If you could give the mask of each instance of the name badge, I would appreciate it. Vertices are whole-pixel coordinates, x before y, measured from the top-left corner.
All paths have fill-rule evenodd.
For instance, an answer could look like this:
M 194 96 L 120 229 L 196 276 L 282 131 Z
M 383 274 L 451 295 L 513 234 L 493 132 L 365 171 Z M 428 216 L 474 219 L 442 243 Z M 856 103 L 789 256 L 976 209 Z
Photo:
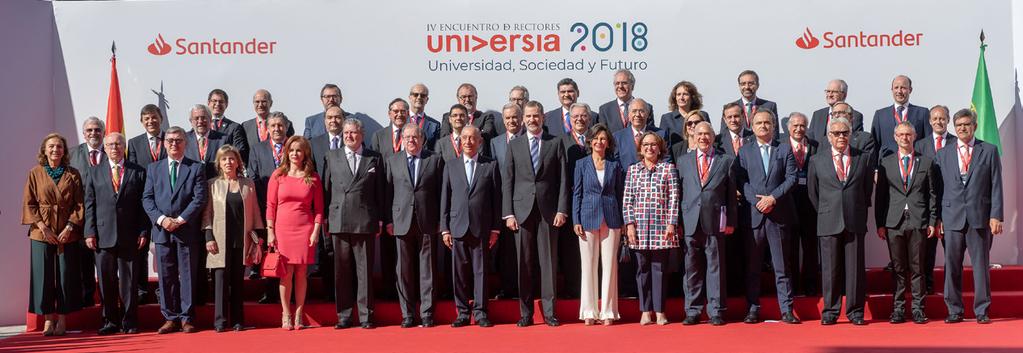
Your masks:
M 801 185 L 806 185 L 807 183 L 807 178 L 805 177 L 799 177 L 798 180 L 798 184 Z

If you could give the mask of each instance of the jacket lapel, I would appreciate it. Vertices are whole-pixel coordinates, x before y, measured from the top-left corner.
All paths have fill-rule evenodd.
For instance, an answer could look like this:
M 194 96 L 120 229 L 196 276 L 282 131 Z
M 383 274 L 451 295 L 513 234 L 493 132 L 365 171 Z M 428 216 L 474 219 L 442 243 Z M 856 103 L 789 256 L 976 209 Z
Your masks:
M 966 176 L 965 180 L 964 185 L 968 185 L 971 178 L 974 173 L 975 167 L 979 161 L 984 159 L 979 157 L 983 157 L 986 149 L 983 145 L 980 140 L 974 138 L 974 143 L 973 152 L 970 159 L 970 164 Z
M 184 158 L 178 168 L 176 182 L 173 187 L 173 191 L 172 195 L 175 199 L 179 192 L 182 188 L 183 181 L 188 179 L 192 169 L 187 167 L 191 164 L 185 162 Z

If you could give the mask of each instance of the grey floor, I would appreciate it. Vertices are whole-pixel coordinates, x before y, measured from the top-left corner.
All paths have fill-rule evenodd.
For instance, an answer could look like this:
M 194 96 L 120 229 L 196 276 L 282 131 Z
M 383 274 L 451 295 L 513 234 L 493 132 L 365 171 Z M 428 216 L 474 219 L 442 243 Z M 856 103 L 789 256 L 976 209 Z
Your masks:
M 19 326 L 0 326 L 0 339 L 5 339 L 25 332 L 26 327 L 24 324 Z

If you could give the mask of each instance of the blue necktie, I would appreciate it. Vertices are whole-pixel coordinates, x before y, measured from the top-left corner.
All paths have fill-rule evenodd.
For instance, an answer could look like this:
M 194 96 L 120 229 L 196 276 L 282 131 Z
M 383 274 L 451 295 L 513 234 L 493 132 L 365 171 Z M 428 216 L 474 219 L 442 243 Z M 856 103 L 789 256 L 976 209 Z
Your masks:
M 339 146 L 339 137 L 336 136 L 331 139 L 331 145 L 330 149 L 332 150 L 336 150 Z
M 904 182 L 904 188 L 908 188 L 909 183 L 912 170 L 906 170 L 903 182 Z M 909 164 L 910 157 L 908 155 L 902 157 L 902 168 L 904 169 L 908 168 Z
M 412 156 L 408 157 L 408 169 L 411 183 L 414 187 L 416 185 L 415 170 L 415 156 Z
M 564 115 L 564 126 L 566 134 L 571 132 L 571 128 L 570 115 L 567 111 Z
M 539 141 L 537 137 L 532 137 L 531 135 L 530 140 L 530 154 L 533 167 L 535 173 L 538 169 L 539 165 Z
M 898 117 L 897 118 L 897 123 L 900 122 L 905 121 L 903 113 L 905 109 L 905 107 L 904 106 L 900 106 L 896 109 Z
M 471 159 L 469 159 L 465 161 L 466 165 L 467 186 L 471 187 L 473 183 L 474 173 L 474 165 L 475 161 Z
M 770 157 L 769 150 L 770 145 L 761 145 L 761 152 L 763 165 L 765 176 L 766 176 L 769 170 L 769 155 Z

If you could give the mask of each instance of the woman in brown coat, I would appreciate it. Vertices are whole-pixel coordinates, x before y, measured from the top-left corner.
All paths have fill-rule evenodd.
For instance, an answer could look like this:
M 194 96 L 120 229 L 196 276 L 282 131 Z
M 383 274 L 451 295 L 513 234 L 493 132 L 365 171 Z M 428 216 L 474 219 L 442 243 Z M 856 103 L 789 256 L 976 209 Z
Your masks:
M 78 247 L 64 245 L 78 241 L 81 236 L 83 220 L 83 194 L 82 179 L 78 171 L 69 165 L 66 138 L 52 132 L 43 139 L 38 156 L 38 165 L 31 169 L 24 189 L 22 223 L 30 226 L 28 233 L 31 245 L 31 278 L 29 312 L 45 316 L 44 335 L 64 335 L 66 328 L 66 314 L 81 309 L 81 280 L 78 267 Z
M 204 211 L 203 226 L 205 230 L 206 249 L 209 253 L 206 259 L 206 267 L 212 270 L 215 282 L 215 308 L 214 327 L 216 332 L 224 332 L 230 324 L 233 330 L 240 331 L 244 329 L 243 296 L 243 273 L 246 266 L 261 262 L 257 236 L 254 229 L 264 229 L 264 223 L 261 216 L 254 183 L 242 175 L 244 168 L 240 153 L 234 146 L 226 145 L 218 149 L 215 159 L 219 176 L 208 181 L 209 201 Z

